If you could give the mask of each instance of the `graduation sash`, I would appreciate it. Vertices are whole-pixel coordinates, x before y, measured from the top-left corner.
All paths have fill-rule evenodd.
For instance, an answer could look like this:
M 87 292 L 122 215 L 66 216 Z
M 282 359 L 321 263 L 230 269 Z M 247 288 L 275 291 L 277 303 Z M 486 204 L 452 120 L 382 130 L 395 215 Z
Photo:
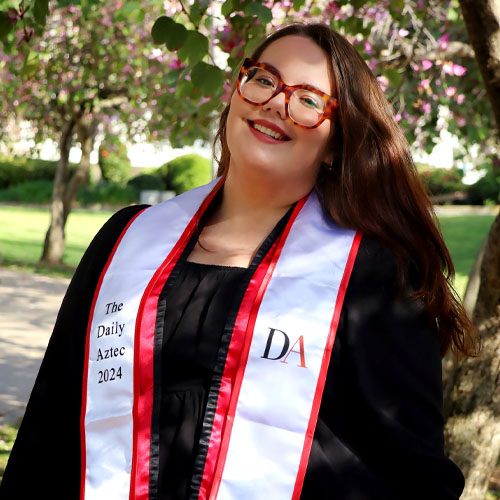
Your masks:
M 360 233 L 340 228 L 325 218 L 315 193 L 311 194 L 296 205 L 282 233 L 261 259 L 254 271 L 239 307 L 228 344 L 225 348 L 220 376 L 211 391 L 215 395 L 214 411 L 206 412 L 204 426 L 208 432 L 197 461 L 199 472 L 193 482 L 192 500 L 299 499 L 343 300 L 361 238 Z M 220 179 L 142 211 L 131 220 L 120 236 L 100 277 L 94 296 L 87 332 L 81 419 L 81 499 L 149 500 L 153 496 L 155 468 L 152 464 L 153 366 L 158 300 L 167 280 L 196 229 L 196 225 L 224 181 Z

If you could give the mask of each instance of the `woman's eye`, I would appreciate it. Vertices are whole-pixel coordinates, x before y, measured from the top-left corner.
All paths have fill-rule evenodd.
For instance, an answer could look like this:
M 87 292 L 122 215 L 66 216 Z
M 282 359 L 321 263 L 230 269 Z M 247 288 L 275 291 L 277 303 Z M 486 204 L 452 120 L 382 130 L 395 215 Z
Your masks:
M 314 97 L 310 96 L 302 96 L 301 100 L 302 104 L 308 107 L 309 107 L 317 109 L 319 106 L 317 101 Z
M 265 77 L 260 77 L 256 79 L 258 83 L 259 83 L 264 86 L 270 86 L 270 87 L 274 86 L 274 82 L 270 79 Z

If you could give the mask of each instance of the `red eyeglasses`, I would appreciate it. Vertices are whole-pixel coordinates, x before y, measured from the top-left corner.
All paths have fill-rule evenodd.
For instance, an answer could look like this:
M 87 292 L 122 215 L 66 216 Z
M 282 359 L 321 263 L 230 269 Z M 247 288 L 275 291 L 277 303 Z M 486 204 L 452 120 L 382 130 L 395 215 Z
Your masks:
M 263 106 L 282 91 L 285 95 L 285 111 L 287 118 L 299 127 L 309 129 L 316 128 L 326 119 L 331 119 L 333 112 L 338 106 L 338 100 L 310 85 L 301 85 L 291 86 L 284 83 L 279 73 L 271 66 L 246 58 L 243 63 L 237 82 L 237 90 L 239 95 L 244 101 L 257 106 Z

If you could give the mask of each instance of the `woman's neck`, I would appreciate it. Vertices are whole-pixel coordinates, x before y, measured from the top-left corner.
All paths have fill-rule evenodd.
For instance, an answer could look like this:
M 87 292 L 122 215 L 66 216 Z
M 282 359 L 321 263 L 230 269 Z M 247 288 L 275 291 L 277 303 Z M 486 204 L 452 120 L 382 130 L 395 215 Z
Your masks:
M 273 193 L 253 188 L 250 182 L 247 186 L 242 183 L 235 182 L 235 178 L 229 175 L 224 185 L 220 204 L 216 208 L 205 225 L 199 237 L 197 244 L 187 260 L 203 263 L 244 267 L 248 267 L 258 249 L 275 226 L 290 208 L 295 200 L 289 203 L 279 201 Z

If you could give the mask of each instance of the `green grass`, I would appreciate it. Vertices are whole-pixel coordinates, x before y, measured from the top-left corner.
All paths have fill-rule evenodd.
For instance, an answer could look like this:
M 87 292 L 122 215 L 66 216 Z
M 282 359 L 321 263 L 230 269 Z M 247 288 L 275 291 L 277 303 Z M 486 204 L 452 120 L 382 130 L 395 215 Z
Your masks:
M 1 481 L 7 464 L 8 458 L 12 449 L 20 424 L 19 423 L 15 425 L 5 425 L 0 428 L 0 483 Z
M 442 232 L 454 263 L 456 271 L 455 287 L 460 296 L 463 296 L 467 283 L 469 273 L 474 263 L 477 254 L 485 237 L 488 233 L 495 216 L 483 215 L 472 215 L 468 216 L 439 216 Z
M 112 211 L 75 211 L 70 214 L 66 229 L 67 240 L 63 260 L 63 265 L 57 268 L 37 265 L 42 252 L 45 235 L 49 225 L 49 210 L 23 207 L 0 206 L 0 261 L 3 266 L 15 269 L 27 270 L 49 275 L 71 277 L 85 250 L 93 237 L 111 215 Z
M 16 269 L 22 269 L 55 276 L 71 276 L 86 248 L 97 231 L 111 215 L 111 211 L 75 211 L 70 214 L 66 231 L 67 237 L 66 248 L 63 260 L 63 266 L 56 268 L 37 265 L 41 254 L 44 237 L 49 224 L 49 214 L 47 210 L 23 207 L 0 206 L 0 263 L 4 266 Z M 470 216 L 441 216 L 440 221 L 444 237 L 449 248 L 456 268 L 456 289 L 462 297 L 465 290 L 469 273 L 482 242 L 486 236 L 495 216 L 472 215 Z

